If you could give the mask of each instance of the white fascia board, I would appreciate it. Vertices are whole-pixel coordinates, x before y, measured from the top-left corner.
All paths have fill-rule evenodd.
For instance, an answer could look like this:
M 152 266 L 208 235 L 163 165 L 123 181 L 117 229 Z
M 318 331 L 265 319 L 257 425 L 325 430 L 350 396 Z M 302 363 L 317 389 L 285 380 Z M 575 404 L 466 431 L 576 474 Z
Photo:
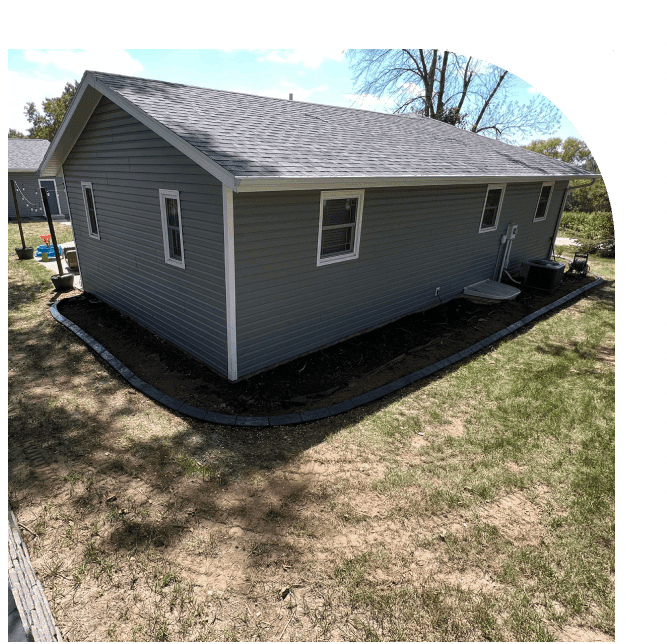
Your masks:
M 233 382 L 238 379 L 237 336 L 236 293 L 235 264 L 235 241 L 233 199 L 233 191 L 230 187 L 222 186 L 224 239 L 225 282 L 226 296 L 226 314 L 228 367 L 227 378 Z
M 97 105 L 101 96 L 100 92 L 87 93 L 86 89 L 93 86 L 90 73 L 86 72 L 68 109 L 57 131 L 53 141 L 49 147 L 39 167 L 39 175 L 45 177 L 57 176 L 62 170 L 62 164 L 69 154 Z M 70 125 L 74 116 L 81 110 L 79 127 L 71 129 Z
M 195 147 L 181 138 L 171 130 L 147 114 L 133 103 L 107 86 L 92 74 L 86 72 L 82 81 L 55 138 L 39 168 L 40 176 L 55 176 L 83 130 L 102 95 L 105 96 L 188 157 L 206 171 L 221 181 L 223 185 L 235 191 L 238 183 L 233 174 L 226 170 Z M 99 95 L 93 106 L 87 105 L 87 113 L 83 115 L 80 124 L 66 142 L 65 135 L 88 86 L 93 88 Z M 57 150 L 59 154 L 53 159 Z
M 587 175 L 556 175 L 516 176 L 481 175 L 473 176 L 407 176 L 385 177 L 362 176 L 334 177 L 236 177 L 238 185 L 237 192 L 252 192 L 298 190 L 321 190 L 384 187 L 432 186 L 445 185 L 476 185 L 494 183 L 527 183 L 542 182 L 552 180 L 558 181 L 581 180 L 598 178 L 602 175 L 585 174 Z
M 38 168 L 8 168 L 8 173 L 33 173 L 37 175 L 38 173 Z
M 233 174 L 226 170 L 202 152 L 176 134 L 171 130 L 139 108 L 133 103 L 108 87 L 97 78 L 93 78 L 94 87 L 101 93 L 138 120 L 192 160 L 210 174 L 220 180 L 223 185 L 235 191 L 237 183 Z

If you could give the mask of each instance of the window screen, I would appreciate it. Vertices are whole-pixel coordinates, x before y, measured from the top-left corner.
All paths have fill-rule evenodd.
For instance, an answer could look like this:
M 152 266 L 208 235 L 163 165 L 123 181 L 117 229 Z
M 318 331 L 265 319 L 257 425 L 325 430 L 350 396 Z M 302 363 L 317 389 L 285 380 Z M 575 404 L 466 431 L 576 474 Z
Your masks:
M 180 194 L 178 190 L 159 189 L 164 249 L 165 263 L 185 269 L 185 264 L 183 243 L 182 220 L 182 214 L 180 204 Z
M 482 218 L 481 229 L 492 228 L 496 228 L 497 217 L 499 213 L 499 209 L 503 192 L 503 188 L 494 188 L 488 190 Z
M 534 219 L 536 220 L 545 218 L 553 186 L 551 185 L 543 185 L 538 202 L 538 204 Z
M 89 231 L 89 235 L 95 239 L 99 239 L 99 232 L 97 219 L 97 215 L 94 196 L 91 182 L 82 182 L 82 187 L 84 206 L 87 217 Z
M 340 199 L 326 199 L 323 205 L 321 251 L 320 256 L 324 257 L 344 253 L 354 252 L 358 201 L 358 198 L 344 198 Z
M 98 234 L 95 208 L 93 198 L 92 189 L 87 187 L 85 189 L 86 201 L 88 210 L 88 214 L 90 222 L 90 229 L 93 235 Z
M 168 235 L 169 245 L 169 254 L 172 259 L 182 260 L 179 214 L 178 201 L 172 198 L 165 198 L 165 207 L 167 218 Z

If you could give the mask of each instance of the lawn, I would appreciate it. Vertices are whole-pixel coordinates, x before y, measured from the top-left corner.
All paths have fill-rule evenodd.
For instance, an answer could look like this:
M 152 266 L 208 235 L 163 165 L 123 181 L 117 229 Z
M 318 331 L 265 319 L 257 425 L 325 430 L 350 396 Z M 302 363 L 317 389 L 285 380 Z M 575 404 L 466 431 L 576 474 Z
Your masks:
M 317 423 L 263 430 L 219 427 L 172 413 L 136 391 L 50 316 L 48 306 L 63 295 L 52 290 L 49 272 L 36 262 L 17 261 L 18 228 L 9 224 L 9 496 L 18 521 L 28 528 L 22 534 L 62 634 L 69 640 L 301 640 L 613 640 L 615 588 L 614 539 L 614 260 L 591 257 L 592 270 L 608 280 L 602 287 L 463 362 L 367 406 Z M 47 224 L 27 224 L 27 242 L 36 245 Z M 57 225 L 60 242 L 72 229 Z M 564 247 L 559 252 L 570 257 L 575 249 Z

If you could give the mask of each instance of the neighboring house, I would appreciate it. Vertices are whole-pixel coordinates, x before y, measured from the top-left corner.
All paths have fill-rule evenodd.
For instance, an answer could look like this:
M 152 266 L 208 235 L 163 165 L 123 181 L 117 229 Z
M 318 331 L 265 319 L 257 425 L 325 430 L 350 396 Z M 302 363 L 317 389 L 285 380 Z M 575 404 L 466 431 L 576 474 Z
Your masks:
M 14 180 L 17 187 L 16 194 L 21 217 L 27 219 L 42 219 L 46 217 L 42 202 L 40 190 L 42 186 L 47 189 L 47 196 L 53 220 L 58 221 L 65 221 L 69 219 L 69 210 L 64 192 L 64 184 L 62 176 L 40 178 L 39 167 L 51 143 L 44 139 L 32 139 L 8 138 L 8 219 L 16 219 L 16 215 L 10 180 Z
M 519 225 L 508 268 L 515 271 L 523 260 L 548 257 L 569 180 L 599 176 L 560 161 L 431 120 L 271 98 L 87 71 L 40 169 L 44 178 L 64 174 L 84 288 L 234 381 L 459 295 L 464 287 L 494 276 L 503 234 L 510 223 Z

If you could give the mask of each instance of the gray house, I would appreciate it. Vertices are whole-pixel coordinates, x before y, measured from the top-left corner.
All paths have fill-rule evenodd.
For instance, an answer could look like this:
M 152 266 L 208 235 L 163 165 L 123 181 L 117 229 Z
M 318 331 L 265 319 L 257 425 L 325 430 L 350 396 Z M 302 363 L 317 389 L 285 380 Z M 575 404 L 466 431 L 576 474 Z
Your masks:
M 8 138 L 8 219 L 16 219 L 16 214 L 10 180 L 14 180 L 17 187 L 17 200 L 21 217 L 27 219 L 42 219 L 46 217 L 41 198 L 41 187 L 46 187 L 50 210 L 54 220 L 59 221 L 65 221 L 69 219 L 69 210 L 66 197 L 64 193 L 64 183 L 61 175 L 41 178 L 39 174 L 39 167 L 51 143 L 44 139 L 30 139 Z
M 567 164 L 432 120 L 257 96 L 87 71 L 54 141 L 39 169 L 44 177 L 64 176 L 84 288 L 234 381 L 457 296 L 467 286 L 494 276 L 501 242 L 509 223 L 518 226 L 507 269 L 516 269 L 523 260 L 548 257 L 569 180 L 599 176 Z

